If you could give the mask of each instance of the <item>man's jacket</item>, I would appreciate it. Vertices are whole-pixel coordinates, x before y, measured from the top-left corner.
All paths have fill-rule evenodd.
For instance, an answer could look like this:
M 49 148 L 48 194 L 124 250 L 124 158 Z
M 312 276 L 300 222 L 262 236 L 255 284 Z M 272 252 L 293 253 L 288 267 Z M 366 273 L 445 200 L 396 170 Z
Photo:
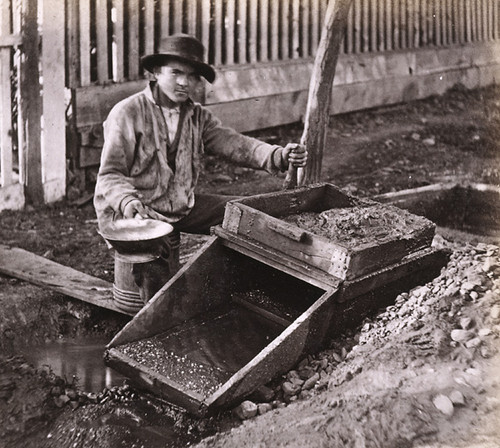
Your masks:
M 183 106 L 179 123 L 180 131 L 175 159 L 175 172 L 167 162 L 167 147 L 168 143 L 166 123 L 159 105 L 155 102 L 152 91 L 155 87 L 153 83 L 147 88 L 115 105 L 104 124 L 104 144 L 97 181 L 94 200 L 99 226 L 103 230 L 110 221 L 121 217 L 125 205 L 133 199 L 138 199 L 166 217 L 168 221 L 174 223 L 188 214 L 194 205 L 194 192 L 202 166 L 204 153 L 221 155 L 239 165 L 275 173 L 286 169 L 282 160 L 282 148 L 242 135 L 231 129 L 222 126 L 220 121 L 206 108 L 189 100 Z

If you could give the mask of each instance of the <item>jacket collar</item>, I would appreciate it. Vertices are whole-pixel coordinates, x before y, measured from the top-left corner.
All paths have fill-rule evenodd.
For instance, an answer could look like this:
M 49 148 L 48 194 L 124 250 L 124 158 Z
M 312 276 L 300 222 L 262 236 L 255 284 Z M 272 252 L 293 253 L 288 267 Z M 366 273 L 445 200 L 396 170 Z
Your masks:
M 149 83 L 143 91 L 144 94 L 148 100 L 149 100 L 159 107 L 159 105 L 156 100 L 155 97 L 154 92 L 156 88 L 156 81 L 150 81 Z M 188 100 L 181 105 L 181 109 L 184 109 L 186 113 L 188 113 L 194 109 L 194 102 L 190 99 L 192 98 L 188 98 Z

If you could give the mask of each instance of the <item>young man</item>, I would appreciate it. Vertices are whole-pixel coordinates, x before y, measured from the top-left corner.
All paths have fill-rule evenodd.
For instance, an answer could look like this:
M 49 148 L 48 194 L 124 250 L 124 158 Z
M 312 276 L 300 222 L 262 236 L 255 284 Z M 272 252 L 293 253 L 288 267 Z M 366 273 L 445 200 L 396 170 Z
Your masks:
M 237 164 L 274 173 L 287 170 L 289 164 L 298 167 L 306 166 L 307 150 L 298 144 L 289 144 L 284 147 L 274 146 L 238 133 L 226 127 L 207 109 L 191 100 L 191 96 L 198 86 L 202 75 L 209 83 L 214 81 L 215 73 L 212 67 L 203 61 L 204 47 L 195 37 L 179 34 L 163 39 L 158 53 L 144 56 L 142 62 L 145 69 L 152 73 L 155 79 L 147 88 L 115 105 L 104 124 L 104 144 L 97 181 L 94 201 L 100 229 L 105 230 L 113 220 L 124 218 L 150 218 L 162 220 L 172 224 L 177 232 L 199 233 L 208 234 L 211 226 L 222 223 L 225 203 L 235 197 L 218 195 L 197 195 L 195 190 L 205 153 L 219 155 Z

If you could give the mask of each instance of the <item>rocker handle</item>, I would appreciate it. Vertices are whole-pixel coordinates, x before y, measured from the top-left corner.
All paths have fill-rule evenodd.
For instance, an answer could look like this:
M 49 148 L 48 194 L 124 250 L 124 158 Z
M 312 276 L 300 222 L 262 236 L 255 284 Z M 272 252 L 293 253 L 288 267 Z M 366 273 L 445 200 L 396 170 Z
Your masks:
M 270 221 L 267 225 L 269 229 L 287 238 L 297 242 L 302 242 L 306 236 L 306 232 L 298 228 L 294 227 L 284 224 L 279 221 Z

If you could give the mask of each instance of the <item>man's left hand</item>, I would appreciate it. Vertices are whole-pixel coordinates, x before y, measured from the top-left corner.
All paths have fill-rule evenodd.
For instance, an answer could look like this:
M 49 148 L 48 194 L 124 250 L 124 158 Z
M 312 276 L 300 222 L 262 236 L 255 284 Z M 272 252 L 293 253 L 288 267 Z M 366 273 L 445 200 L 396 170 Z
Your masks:
M 306 166 L 307 162 L 308 153 L 306 147 L 302 145 L 295 143 L 288 143 L 283 149 L 282 157 L 286 165 L 290 164 L 295 167 L 302 167 Z

